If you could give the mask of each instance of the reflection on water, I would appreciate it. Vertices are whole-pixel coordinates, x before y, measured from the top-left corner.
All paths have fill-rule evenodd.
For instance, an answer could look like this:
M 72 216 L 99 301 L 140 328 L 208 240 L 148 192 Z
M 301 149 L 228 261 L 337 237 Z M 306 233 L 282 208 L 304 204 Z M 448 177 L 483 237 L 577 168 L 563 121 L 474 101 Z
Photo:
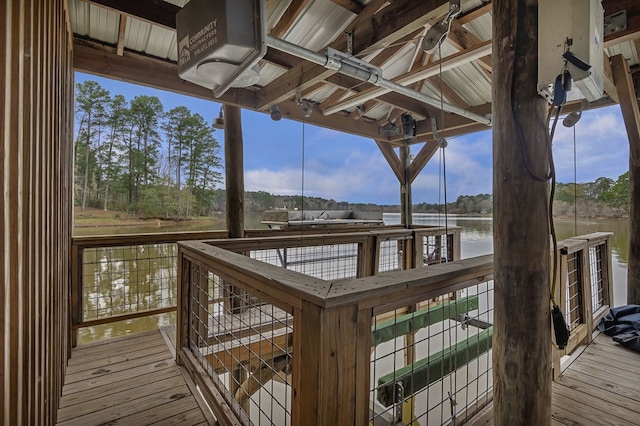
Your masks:
M 129 248 L 123 256 L 120 249 L 99 249 L 93 256 L 93 264 L 85 275 L 85 285 L 84 306 L 95 315 L 97 311 L 113 309 L 115 313 L 123 310 L 137 308 L 140 303 L 142 307 L 159 307 L 169 299 L 175 300 L 175 266 L 168 267 L 155 259 L 168 252 L 173 252 L 175 245 L 148 245 Z M 586 221 L 578 220 L 577 225 L 577 235 L 599 232 L 613 232 L 612 245 L 614 292 L 614 305 L 626 304 L 626 290 L 629 235 L 629 225 L 627 220 L 596 220 Z M 465 258 L 492 253 L 493 223 L 491 217 L 476 217 L 448 215 L 447 225 L 461 227 L 461 256 Z M 175 323 L 175 314 L 163 314 L 155 316 L 81 329 L 79 342 L 84 343 L 109 337 L 156 329 L 160 326 Z M 80 228 L 75 230 L 76 235 L 117 234 L 139 232 L 163 232 L 225 229 L 225 222 L 219 222 L 211 225 L 201 224 L 192 227 L 187 224 L 145 227 L 95 228 Z M 133 273 L 124 267 L 122 260 L 132 257 L 145 271 L 136 273 L 143 284 L 133 290 L 130 284 L 124 282 L 116 288 L 108 284 L 113 279 L 126 279 Z M 573 219 L 557 219 L 555 223 L 558 240 L 570 238 L 575 235 L 575 225 Z M 445 226 L 444 215 L 432 214 L 414 214 L 414 225 Z M 245 219 L 247 229 L 265 228 L 260 222 L 260 214 L 250 214 Z M 400 215 L 384 213 L 385 225 L 400 224 Z M 160 277 L 171 276 L 173 284 L 170 289 Z M 139 254 L 142 246 L 144 255 Z M 115 306 L 108 305 L 115 300 Z

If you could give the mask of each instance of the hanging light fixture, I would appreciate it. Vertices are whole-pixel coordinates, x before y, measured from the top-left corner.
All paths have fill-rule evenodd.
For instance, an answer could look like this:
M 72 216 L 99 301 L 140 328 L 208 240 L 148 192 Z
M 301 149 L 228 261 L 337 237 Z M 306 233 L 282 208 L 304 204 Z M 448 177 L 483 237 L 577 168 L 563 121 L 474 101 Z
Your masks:
M 213 120 L 213 127 L 217 129 L 224 129 L 225 127 L 224 117 L 223 112 L 223 106 L 221 106 L 219 114 L 219 116 Z
M 282 113 L 280 109 L 279 104 L 274 104 L 276 105 L 272 105 L 269 109 L 271 119 L 275 121 L 279 121 L 282 117 Z

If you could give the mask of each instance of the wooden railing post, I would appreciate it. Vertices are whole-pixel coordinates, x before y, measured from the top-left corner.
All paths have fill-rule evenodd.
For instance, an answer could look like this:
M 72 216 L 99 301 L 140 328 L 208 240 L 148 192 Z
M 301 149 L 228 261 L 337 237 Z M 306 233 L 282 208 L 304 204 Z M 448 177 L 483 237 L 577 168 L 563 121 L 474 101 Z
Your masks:
M 82 267 L 83 263 L 82 258 L 82 248 L 75 244 L 72 244 L 71 249 L 71 298 L 70 309 L 71 313 L 70 330 L 70 347 L 77 347 L 78 335 L 78 330 L 77 326 L 82 322 L 82 298 L 83 300 L 82 289 Z M 72 353 L 69 349 L 69 355 Z
M 294 330 L 304 330 L 293 334 L 293 386 L 292 425 L 368 425 L 369 393 L 369 379 L 371 314 L 370 310 L 358 311 L 356 305 L 326 309 L 304 300 L 301 308 L 294 311 Z
M 176 334 L 176 362 L 182 365 L 182 361 L 179 355 L 181 349 L 188 346 L 189 319 L 190 297 L 190 277 L 191 263 L 184 255 L 182 248 L 179 246 L 178 250 L 177 303 Z

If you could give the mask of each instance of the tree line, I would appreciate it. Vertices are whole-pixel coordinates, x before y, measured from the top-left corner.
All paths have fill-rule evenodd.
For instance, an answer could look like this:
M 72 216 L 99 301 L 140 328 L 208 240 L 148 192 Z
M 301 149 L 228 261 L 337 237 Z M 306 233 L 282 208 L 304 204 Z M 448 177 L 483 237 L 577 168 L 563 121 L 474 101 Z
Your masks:
M 88 206 L 115 210 L 132 211 L 146 217 L 169 217 L 178 219 L 196 215 L 206 215 L 211 213 L 211 203 L 216 185 L 221 182 L 220 146 L 213 135 L 214 129 L 200 114 L 194 113 L 184 106 L 178 106 L 166 112 L 159 97 L 140 95 L 128 102 L 122 94 L 112 95 L 95 80 L 76 84 L 76 104 L 75 177 L 74 188 L 77 202 L 83 211 Z
M 128 101 L 120 94 L 112 95 L 96 81 L 86 81 L 76 85 L 76 106 L 75 175 L 74 186 L 76 202 L 83 211 L 87 206 L 110 210 L 128 211 L 144 217 L 182 219 L 192 216 L 206 216 L 225 211 L 225 191 L 216 187 L 222 182 L 220 146 L 214 136 L 215 129 L 200 115 L 181 105 L 166 112 L 159 97 L 139 95 Z M 558 183 L 555 191 L 554 212 L 558 215 L 578 215 L 584 217 L 620 217 L 628 215 L 630 195 L 629 172 L 614 180 L 605 176 L 588 183 Z M 273 208 L 320 210 L 353 209 L 367 211 L 399 212 L 400 208 L 397 204 L 384 205 L 356 203 L 298 195 L 284 196 L 259 191 L 245 193 L 245 211 L 258 213 Z M 455 201 L 447 203 L 447 213 L 492 215 L 493 200 L 491 194 L 460 195 Z M 445 209 L 443 203 L 418 203 L 413 206 L 416 213 L 444 213 Z

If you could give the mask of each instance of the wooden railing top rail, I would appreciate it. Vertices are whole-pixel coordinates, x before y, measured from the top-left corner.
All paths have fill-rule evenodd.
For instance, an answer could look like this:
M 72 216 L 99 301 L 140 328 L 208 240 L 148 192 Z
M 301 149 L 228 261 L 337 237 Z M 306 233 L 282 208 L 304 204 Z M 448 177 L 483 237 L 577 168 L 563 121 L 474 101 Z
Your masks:
M 240 281 L 253 293 L 284 309 L 281 305 L 284 300 L 287 307 L 300 307 L 303 301 L 310 302 L 318 306 L 326 308 L 347 305 L 357 305 L 361 308 L 374 308 L 381 312 L 458 290 L 469 286 L 471 281 L 483 282 L 491 278 L 493 271 L 493 255 L 488 255 L 430 266 L 429 268 L 392 272 L 377 276 L 334 282 L 314 278 L 276 266 L 264 263 L 210 244 L 195 242 L 179 242 L 180 249 L 185 256 L 204 263 L 215 264 L 216 272 L 230 279 Z
M 407 237 L 411 237 L 414 232 L 423 235 L 439 235 L 446 230 L 444 227 L 437 227 L 415 228 L 408 229 L 395 227 L 389 228 L 384 227 L 355 232 L 344 232 L 304 234 L 298 233 L 287 233 L 283 235 L 280 231 L 274 231 L 266 237 L 254 237 L 238 239 L 227 239 L 211 241 L 203 240 L 206 243 L 212 244 L 233 251 L 238 251 L 268 249 L 282 248 L 294 245 L 307 246 L 333 244 L 339 244 L 358 243 L 364 241 L 371 236 L 375 236 L 382 240 Z M 458 232 L 461 227 L 448 227 L 449 233 Z
M 598 232 L 594 233 L 576 236 L 562 241 L 558 243 L 558 249 L 566 254 L 571 254 L 577 251 L 583 249 L 587 245 L 591 246 L 596 245 L 601 242 L 609 239 L 613 234 L 612 232 Z
M 150 244 L 175 243 L 179 241 L 200 240 L 210 240 L 227 239 L 229 235 L 227 230 L 219 230 L 217 231 L 188 231 L 128 234 L 76 236 L 72 237 L 72 245 L 83 248 L 121 246 L 143 244 Z M 414 231 L 426 235 L 440 233 L 444 227 L 435 226 L 404 228 L 398 225 L 373 228 L 362 227 L 358 228 L 343 228 L 330 230 L 326 229 L 316 230 L 312 229 L 301 231 L 247 230 L 244 234 L 248 237 L 241 240 L 249 241 L 267 238 L 295 238 L 312 239 L 320 235 L 325 235 L 327 239 L 336 236 L 373 235 L 388 236 L 403 235 Z M 456 226 L 449 226 L 447 230 L 454 232 L 461 228 Z
M 334 283 L 331 288 L 325 302 L 325 307 L 331 307 L 357 304 L 359 309 L 368 308 L 374 308 L 374 314 L 384 312 L 444 294 L 452 292 L 468 287 L 473 282 L 483 282 L 493 278 L 493 255 L 485 255 L 477 257 L 432 265 L 427 268 L 423 268 L 391 272 L 380 275 Z
M 331 286 L 331 282 L 305 275 L 280 267 L 252 259 L 246 256 L 198 241 L 184 241 L 179 243 L 179 258 L 186 257 L 191 260 L 205 264 L 214 264 L 217 274 L 226 279 L 239 284 L 255 296 L 267 301 L 288 312 L 293 314 L 293 308 L 301 309 L 303 301 L 322 306 Z
M 228 231 L 225 230 L 221 231 L 203 231 L 151 233 L 133 234 L 102 235 L 80 236 L 74 236 L 72 239 L 72 245 L 82 248 L 122 246 L 144 244 L 151 244 L 174 243 L 187 240 L 196 240 L 219 239 L 228 238 Z

